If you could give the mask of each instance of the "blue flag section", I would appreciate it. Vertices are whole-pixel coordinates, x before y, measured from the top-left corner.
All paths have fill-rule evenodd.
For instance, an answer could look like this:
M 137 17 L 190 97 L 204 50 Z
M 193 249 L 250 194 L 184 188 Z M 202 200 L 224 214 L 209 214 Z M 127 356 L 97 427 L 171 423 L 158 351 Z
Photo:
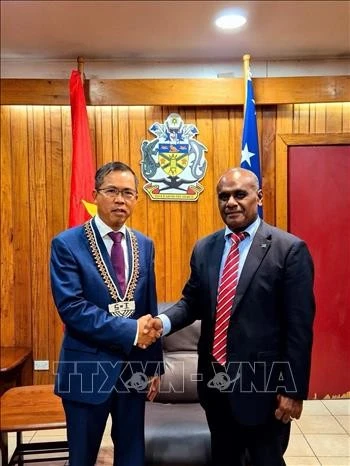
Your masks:
M 262 187 L 260 169 L 259 146 L 256 115 L 255 104 L 252 82 L 250 71 L 248 78 L 246 81 L 246 96 L 245 111 L 243 129 L 241 159 L 241 167 L 253 171 L 259 179 L 259 186 Z M 259 207 L 259 214 L 262 219 L 263 216 L 263 212 L 261 207 Z

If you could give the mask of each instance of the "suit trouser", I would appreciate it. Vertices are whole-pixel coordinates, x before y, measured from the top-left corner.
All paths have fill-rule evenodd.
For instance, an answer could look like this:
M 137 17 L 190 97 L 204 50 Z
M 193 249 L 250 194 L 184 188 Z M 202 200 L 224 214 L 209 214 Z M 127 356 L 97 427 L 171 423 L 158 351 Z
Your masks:
M 67 435 L 69 450 L 69 466 L 94 466 L 97 458 L 108 415 L 111 414 L 112 422 L 111 436 L 114 446 L 114 466 L 144 466 L 145 451 L 144 432 L 145 393 L 134 391 L 126 392 L 124 387 L 124 393 L 113 391 L 109 398 L 104 403 L 95 405 L 82 403 L 66 400 L 62 400 L 66 416 L 67 428 Z
M 290 423 L 286 424 L 273 418 L 264 424 L 256 426 L 246 426 L 239 423 L 232 415 L 228 394 L 220 392 L 216 390 L 210 391 L 205 408 L 208 423 L 211 434 L 212 450 L 212 462 L 213 466 L 242 466 L 246 464 L 245 455 L 246 450 L 248 450 L 250 459 L 249 465 L 256 466 L 285 466 L 283 455 L 288 443 L 290 428 Z

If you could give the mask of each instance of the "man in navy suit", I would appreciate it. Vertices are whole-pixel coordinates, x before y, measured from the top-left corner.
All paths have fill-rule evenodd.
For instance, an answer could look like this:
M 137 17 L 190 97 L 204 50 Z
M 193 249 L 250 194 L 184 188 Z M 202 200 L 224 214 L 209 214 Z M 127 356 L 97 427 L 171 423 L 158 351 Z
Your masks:
M 61 397 L 66 415 L 70 466 L 91 466 L 95 464 L 108 415 L 112 418 L 111 436 L 114 444 L 114 466 L 144 466 L 144 413 L 146 396 L 152 400 L 159 389 L 159 377 L 163 370 L 160 334 L 150 327 L 150 321 L 157 313 L 157 306 L 154 267 L 154 246 L 150 239 L 125 225 L 135 206 L 137 199 L 137 178 L 130 167 L 120 162 L 111 162 L 98 169 L 95 178 L 94 201 L 97 207 L 97 215 L 83 225 L 66 230 L 53 239 L 51 253 L 51 281 L 54 300 L 65 328 L 55 384 L 55 393 Z M 119 232 L 119 252 L 122 256 L 123 264 L 121 271 L 112 266 L 111 252 L 114 245 L 113 232 Z
M 240 466 L 247 448 L 253 466 L 284 466 L 283 454 L 288 444 L 291 419 L 300 417 L 303 401 L 308 393 L 314 315 L 315 309 L 313 290 L 313 262 L 305 242 L 286 232 L 269 225 L 258 217 L 258 206 L 262 205 L 262 194 L 256 175 L 247 169 L 233 168 L 222 175 L 217 186 L 218 206 L 226 228 L 215 233 L 197 242 L 192 253 L 190 277 L 184 288 L 182 299 L 171 308 L 154 320 L 155 329 L 163 329 L 164 334 L 177 331 L 197 319 L 201 319 L 201 334 L 198 345 L 198 389 L 200 401 L 205 411 L 211 433 L 213 466 Z M 215 359 L 214 332 L 217 316 L 218 291 L 226 258 L 229 252 L 232 233 L 242 233 L 238 248 L 238 282 L 234 296 L 228 307 L 228 329 L 218 332 L 227 340 L 224 349 L 224 363 Z

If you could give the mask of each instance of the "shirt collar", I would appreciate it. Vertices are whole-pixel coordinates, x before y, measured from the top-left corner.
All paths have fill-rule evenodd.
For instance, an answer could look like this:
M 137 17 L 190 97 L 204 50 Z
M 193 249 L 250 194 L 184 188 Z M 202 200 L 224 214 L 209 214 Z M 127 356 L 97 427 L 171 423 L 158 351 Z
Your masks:
M 258 216 L 256 220 L 246 228 L 243 230 L 250 236 L 248 237 L 253 238 L 260 224 L 261 220 L 259 216 Z M 226 225 L 224 234 L 226 238 L 233 233 L 232 230 L 229 229 Z
M 95 218 L 95 220 L 96 226 L 102 238 L 105 238 L 110 232 L 114 231 L 112 228 L 105 224 L 99 216 L 97 213 L 94 218 Z M 119 231 L 122 233 L 123 233 L 124 237 L 126 237 L 126 228 L 125 224 L 118 230 L 115 231 Z

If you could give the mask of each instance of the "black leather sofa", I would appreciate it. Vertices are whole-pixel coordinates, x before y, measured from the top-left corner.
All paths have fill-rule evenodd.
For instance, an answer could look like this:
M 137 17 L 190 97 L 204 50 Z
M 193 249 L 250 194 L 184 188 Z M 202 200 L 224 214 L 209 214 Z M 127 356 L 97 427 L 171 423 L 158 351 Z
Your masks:
M 197 393 L 197 346 L 200 330 L 200 322 L 199 321 L 169 336 L 163 337 L 165 373 L 162 377 L 160 392 L 155 401 L 146 403 L 145 430 L 146 454 L 146 466 L 171 466 L 210 465 L 210 435 L 206 420 L 205 414 L 199 403 Z M 173 303 L 162 303 L 158 305 L 160 313 Z

